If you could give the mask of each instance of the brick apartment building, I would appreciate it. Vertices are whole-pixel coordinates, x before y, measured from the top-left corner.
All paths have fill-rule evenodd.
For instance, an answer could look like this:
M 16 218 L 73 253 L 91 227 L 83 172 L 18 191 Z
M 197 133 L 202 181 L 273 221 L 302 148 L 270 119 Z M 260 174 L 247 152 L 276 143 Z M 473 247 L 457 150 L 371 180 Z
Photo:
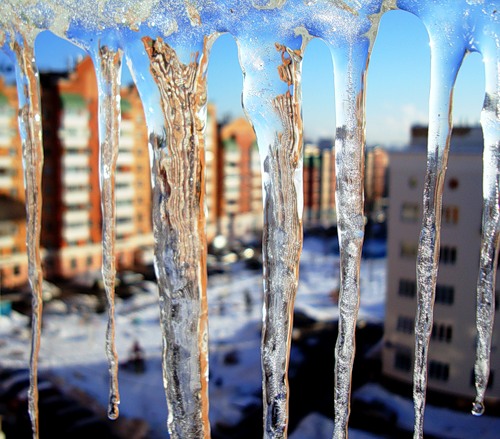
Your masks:
M 0 77 L 0 288 L 10 288 L 26 281 L 27 277 L 26 228 L 26 215 L 24 205 L 25 199 L 23 175 L 21 139 L 18 130 L 17 112 L 18 105 L 16 85 L 7 85 Z
M 67 277 L 100 269 L 102 224 L 99 185 L 99 149 L 97 112 L 98 90 L 93 66 L 90 59 L 84 59 L 71 74 L 40 74 L 44 149 L 42 228 L 41 242 L 44 268 L 46 278 Z M 135 87 L 122 89 L 120 149 L 116 174 L 116 253 L 118 269 L 131 268 L 149 254 L 153 243 L 151 219 L 151 189 L 146 127 L 141 103 Z M 0 218 L 0 286 L 7 288 L 17 286 L 27 281 L 25 214 L 19 207 L 24 204 L 24 195 L 21 144 L 17 127 L 17 94 L 15 85 L 0 83 L 0 203 L 18 208 L 3 209 Z

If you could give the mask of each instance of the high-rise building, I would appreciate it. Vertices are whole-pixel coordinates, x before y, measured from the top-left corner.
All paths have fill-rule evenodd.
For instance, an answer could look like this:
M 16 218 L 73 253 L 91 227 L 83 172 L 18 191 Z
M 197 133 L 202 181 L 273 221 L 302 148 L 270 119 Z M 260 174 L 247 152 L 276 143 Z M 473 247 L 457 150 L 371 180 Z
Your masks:
M 99 180 L 98 91 L 92 61 L 87 58 L 67 77 L 51 74 L 41 74 L 45 162 L 43 176 L 43 222 L 42 245 L 46 250 L 44 264 L 47 277 L 69 277 L 82 273 L 100 269 L 101 259 L 102 218 L 100 202 Z M 143 259 L 146 249 L 152 246 L 151 223 L 151 193 L 147 135 L 141 103 L 136 88 L 131 87 L 122 89 L 121 111 L 122 115 L 119 153 L 117 162 L 115 195 L 116 205 L 116 257 L 118 269 L 131 268 Z
M 335 193 L 335 185 L 336 181 L 335 166 L 335 159 L 333 145 L 324 141 L 319 143 L 322 147 L 307 142 L 304 147 L 303 166 L 304 206 L 304 227 L 312 227 L 321 225 L 326 227 L 336 223 Z
M 367 148 L 365 156 L 365 215 L 370 217 L 374 221 L 379 222 L 385 220 L 385 212 L 387 200 L 387 179 L 386 177 L 389 158 L 388 152 L 379 147 Z
M 473 371 L 475 359 L 476 319 L 476 288 L 479 264 L 482 202 L 482 136 L 480 127 L 457 127 L 453 132 L 447 172 L 444 187 L 442 214 L 440 260 L 435 299 L 434 322 L 429 352 L 428 375 L 428 390 L 469 398 L 472 402 L 475 393 Z M 416 309 L 416 260 L 422 217 L 422 200 L 426 163 L 426 149 L 421 139 L 427 136 L 427 127 L 415 127 L 412 132 L 412 145 L 407 151 L 391 153 L 389 169 L 390 174 L 389 183 L 390 204 L 389 210 L 388 266 L 385 329 L 383 353 L 383 372 L 386 376 L 408 384 L 412 382 L 414 355 L 414 321 Z M 487 396 L 500 399 L 500 332 L 497 324 L 493 338 L 490 381 Z M 497 285 L 497 303 L 499 294 Z
M 17 91 L 15 84 L 6 84 L 0 76 L 0 288 L 11 288 L 27 282 L 26 227 L 26 215 L 24 205 L 25 195 L 24 190 L 21 139 L 18 132 L 17 111 L 18 106 Z
M 216 107 L 212 104 L 207 104 L 207 120 L 205 132 L 205 181 L 206 195 L 205 195 L 207 210 L 206 226 L 207 232 L 207 239 L 210 243 L 217 233 L 218 201 L 218 194 L 217 190 L 218 184 L 218 166 L 219 134 L 218 125 L 216 117 Z
M 46 277 L 68 277 L 80 273 L 99 269 L 101 261 L 101 234 L 102 220 L 99 187 L 99 152 L 97 102 L 98 94 L 94 70 L 90 59 L 86 59 L 70 74 L 41 74 L 41 81 L 44 154 L 42 230 L 41 243 L 44 250 L 43 263 Z M 119 154 L 116 176 L 116 251 L 118 268 L 129 268 L 149 254 L 152 245 L 151 222 L 151 194 L 147 135 L 141 103 L 135 87 L 122 89 L 122 117 Z M 4 287 L 19 286 L 27 281 L 27 263 L 25 247 L 26 234 L 21 144 L 17 127 L 17 92 L 15 86 L 6 84 L 0 80 L 0 202 L 3 206 L 0 221 L 0 285 Z
M 239 118 L 222 127 L 220 132 L 221 142 L 221 148 L 219 148 L 220 165 L 219 170 L 219 232 L 229 237 L 244 236 L 262 228 L 262 185 L 259 156 L 255 134 L 251 125 L 246 119 Z

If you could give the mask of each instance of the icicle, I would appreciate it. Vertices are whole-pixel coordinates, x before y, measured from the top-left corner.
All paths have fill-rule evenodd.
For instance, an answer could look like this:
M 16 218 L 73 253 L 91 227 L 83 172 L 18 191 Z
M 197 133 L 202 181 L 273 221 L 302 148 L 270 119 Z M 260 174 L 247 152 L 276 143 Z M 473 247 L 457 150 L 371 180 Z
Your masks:
M 102 271 L 104 286 L 108 304 L 108 322 L 106 334 L 106 352 L 108 360 L 110 376 L 110 393 L 108 411 L 109 419 L 117 419 L 119 412 L 118 405 L 120 401 L 118 385 L 118 358 L 115 343 L 115 321 L 114 308 L 116 270 L 115 263 L 115 224 L 116 220 L 115 197 L 115 174 L 119 143 L 120 109 L 120 94 L 122 50 L 100 45 L 95 61 L 99 94 L 99 119 L 100 163 L 99 170 L 101 195 L 102 225 L 102 240 L 103 250 Z
M 495 310 L 495 289 L 499 247 L 500 243 L 500 184 L 499 180 L 500 170 L 500 69 L 499 65 L 500 53 L 500 47 L 498 31 L 498 23 L 490 27 L 493 35 L 487 35 L 486 26 L 479 45 L 483 56 L 485 69 L 486 93 L 481 118 L 484 137 L 483 178 L 483 206 L 480 266 L 477 291 L 477 331 L 478 329 L 475 369 L 475 376 L 476 398 L 473 404 L 472 414 L 479 416 L 484 412 L 484 398 L 490 374 L 490 356 Z M 490 21 L 494 22 L 493 16 Z
M 341 287 L 339 301 L 339 330 L 336 348 L 335 403 L 335 421 L 334 438 L 346 438 L 351 388 L 351 380 L 355 346 L 355 330 L 359 305 L 359 290 L 361 254 L 364 236 L 364 197 L 363 193 L 364 169 L 365 123 L 364 119 L 365 69 L 368 54 L 367 45 L 357 44 L 337 49 L 333 52 L 335 83 L 337 130 L 335 145 L 337 190 L 336 195 L 341 272 Z
M 432 330 L 434 300 L 439 260 L 442 196 L 451 135 L 451 105 L 454 83 L 465 52 L 461 45 L 455 46 L 449 45 L 445 38 L 440 38 L 440 31 L 430 32 L 431 44 L 431 79 L 427 166 L 423 197 L 423 220 L 417 258 L 417 309 L 415 323 L 415 353 L 413 394 L 415 410 L 414 438 L 423 438 L 423 430 L 427 376 L 428 349 Z
M 204 204 L 204 131 L 206 111 L 206 73 L 208 52 L 212 42 L 206 39 L 197 52 L 191 50 L 191 62 L 183 63 L 174 49 L 161 39 L 155 40 L 145 39 L 146 49 L 150 59 L 152 74 L 159 90 L 164 121 L 163 132 L 151 131 L 150 141 L 153 151 L 153 173 L 154 195 L 153 218 L 155 241 L 155 267 L 159 283 L 161 323 L 163 336 L 163 376 L 169 413 L 168 424 L 170 435 L 174 438 L 209 438 L 208 403 L 208 314 L 206 292 L 206 246 Z M 149 113 L 148 120 L 150 127 L 157 127 L 157 115 Z M 151 86 L 139 81 L 139 89 Z M 144 78 L 144 72 L 139 72 L 136 78 Z
M 372 2 L 355 11 L 342 7 L 334 21 L 341 23 L 341 31 L 324 30 L 318 35 L 329 44 L 334 66 L 336 113 L 336 138 L 335 142 L 337 223 L 340 249 L 341 282 L 339 301 L 339 327 L 335 353 L 335 417 L 334 438 L 346 438 L 350 408 L 351 382 L 355 350 L 355 332 L 359 306 L 361 256 L 364 237 L 364 159 L 365 137 L 365 83 L 369 58 L 374 42 L 380 20 L 385 11 L 396 8 L 394 0 Z
M 32 319 L 31 323 L 32 333 L 31 337 L 32 341 L 30 360 L 30 384 L 28 394 L 29 404 L 29 410 L 34 438 L 38 438 L 39 433 L 38 418 L 38 358 L 40 346 L 43 301 L 42 294 L 43 273 L 41 264 L 40 247 L 41 216 L 42 206 L 42 193 L 41 189 L 43 162 L 42 128 L 39 77 L 34 55 L 34 38 L 30 38 L 17 31 L 11 43 L 11 48 L 15 55 L 16 63 L 15 67 L 18 92 L 19 108 L 19 126 L 22 142 L 27 221 L 27 247 L 29 280 L 32 290 Z
M 250 46 L 245 38 L 238 40 L 240 60 L 244 74 L 243 101 L 246 112 L 254 126 L 260 150 L 263 176 L 264 224 L 263 236 L 264 298 L 262 342 L 262 353 L 264 416 L 264 438 L 285 438 L 287 433 L 289 392 L 287 373 L 289 361 L 294 302 L 298 284 L 299 262 L 302 245 L 302 192 L 302 122 L 300 110 L 301 94 L 300 76 L 302 56 L 305 45 L 300 38 L 291 39 L 284 45 L 267 41 L 255 41 Z

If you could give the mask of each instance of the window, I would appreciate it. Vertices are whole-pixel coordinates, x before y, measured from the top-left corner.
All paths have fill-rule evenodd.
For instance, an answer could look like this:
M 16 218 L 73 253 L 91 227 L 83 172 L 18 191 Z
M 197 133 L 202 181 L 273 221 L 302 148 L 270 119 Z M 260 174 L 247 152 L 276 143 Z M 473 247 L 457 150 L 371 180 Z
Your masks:
M 442 215 L 442 223 L 444 224 L 451 225 L 455 225 L 458 223 L 459 217 L 459 207 L 454 205 L 449 205 L 451 206 L 443 206 Z
M 416 281 L 412 280 L 400 279 L 399 282 L 398 295 L 405 297 L 409 297 L 412 298 L 416 296 Z
M 396 351 L 394 359 L 394 368 L 398 370 L 408 372 L 411 370 L 412 362 L 411 355 L 409 352 L 405 351 Z
M 451 178 L 448 183 L 448 186 L 450 190 L 456 190 L 458 188 L 459 184 L 459 182 L 457 178 Z
M 431 335 L 431 339 L 436 341 L 450 343 L 452 339 L 452 325 L 440 324 L 435 323 L 433 326 Z
M 442 381 L 448 381 L 449 375 L 449 364 L 437 361 L 431 360 L 429 363 L 428 375 L 430 379 Z
M 457 253 L 456 247 L 444 246 L 443 245 L 440 249 L 440 262 L 443 264 L 453 265 L 456 263 Z
M 72 269 L 75 269 L 77 267 L 77 263 L 76 259 L 72 258 L 70 262 L 70 265 Z
M 419 220 L 420 214 L 420 207 L 418 203 L 412 203 L 406 202 L 402 204 L 401 209 L 401 220 L 405 222 L 415 222 Z
M 454 288 L 453 286 L 443 285 L 437 284 L 436 287 L 435 299 L 435 303 L 438 303 L 446 305 L 452 305 L 454 302 Z
M 396 331 L 408 334 L 413 334 L 414 332 L 414 319 L 410 317 L 404 316 L 398 316 Z

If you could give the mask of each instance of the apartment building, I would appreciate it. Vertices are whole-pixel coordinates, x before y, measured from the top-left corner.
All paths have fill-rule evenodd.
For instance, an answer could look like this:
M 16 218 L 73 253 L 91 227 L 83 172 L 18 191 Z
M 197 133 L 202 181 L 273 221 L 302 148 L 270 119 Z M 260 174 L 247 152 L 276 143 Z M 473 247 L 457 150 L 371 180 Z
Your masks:
M 23 178 L 22 152 L 21 141 L 18 130 L 17 111 L 18 107 L 17 90 L 15 84 L 7 84 L 0 76 L 0 290 L 6 288 L 13 288 L 26 282 L 28 277 L 26 245 L 26 216 L 24 204 L 25 198 Z
M 303 167 L 304 205 L 304 214 L 303 219 L 305 228 L 312 227 L 321 225 L 326 227 L 336 223 L 335 192 L 336 177 L 335 170 L 335 155 L 331 144 L 324 144 L 320 146 L 310 143 L 304 144 Z
M 245 118 L 239 118 L 223 126 L 220 131 L 221 145 L 219 149 L 219 180 L 218 199 L 220 203 L 218 210 L 219 233 L 232 237 L 241 237 L 262 229 L 263 216 L 262 211 L 262 184 L 259 153 L 257 147 L 255 134 L 251 125 Z
M 218 162 L 219 138 L 218 125 L 216 117 L 216 107 L 212 104 L 207 104 L 207 121 L 205 131 L 205 184 L 206 192 L 205 196 L 207 210 L 206 208 L 207 216 L 206 221 L 207 239 L 210 243 L 217 234 L 218 200 Z
M 42 219 L 43 228 L 41 243 L 46 250 L 44 265 L 46 277 L 69 277 L 82 273 L 99 270 L 101 263 L 102 218 L 100 206 L 98 116 L 97 111 L 98 93 L 94 69 L 90 59 L 84 59 L 69 76 L 41 74 L 43 132 L 45 159 L 43 178 L 43 195 L 44 199 Z M 116 256 L 118 269 L 132 267 L 152 245 L 151 224 L 151 194 L 147 136 L 142 107 L 135 88 L 127 88 L 122 90 L 122 118 L 119 154 L 116 173 Z
M 366 215 L 371 215 L 371 219 L 377 222 L 385 220 L 385 212 L 387 201 L 387 171 L 389 160 L 388 152 L 379 147 L 367 148 L 365 156 L 365 205 Z
M 473 400 L 475 393 L 473 373 L 475 358 L 475 316 L 476 286 L 479 265 L 482 201 L 482 136 L 480 127 L 460 127 L 454 131 L 444 189 L 442 217 L 440 261 L 435 300 L 434 324 L 429 352 L 428 375 L 428 389 Z M 416 307 L 416 257 L 422 218 L 422 197 L 426 164 L 426 152 L 424 139 L 427 135 L 427 127 L 415 127 L 412 132 L 412 143 L 407 151 L 390 153 L 388 265 L 386 311 L 383 357 L 383 372 L 386 376 L 408 384 L 412 382 L 414 355 L 414 326 Z M 500 399 L 500 331 L 497 324 L 493 339 L 490 382 L 487 397 Z

